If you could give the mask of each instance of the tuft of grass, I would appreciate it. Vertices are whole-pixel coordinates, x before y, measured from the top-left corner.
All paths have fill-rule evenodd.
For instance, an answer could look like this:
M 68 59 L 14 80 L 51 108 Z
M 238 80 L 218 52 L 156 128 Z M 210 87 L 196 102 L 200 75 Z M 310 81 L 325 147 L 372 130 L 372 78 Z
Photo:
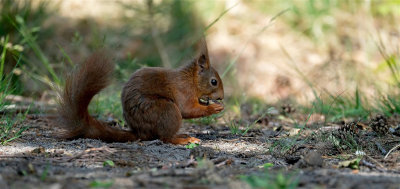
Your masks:
M 231 120 L 229 121 L 225 121 L 230 129 L 231 133 L 231 134 L 238 135 L 242 133 L 242 130 L 241 132 L 240 125 L 241 127 L 240 121 L 235 120 Z
M 115 163 L 111 160 L 105 160 L 103 163 L 103 167 L 114 167 L 115 165 Z
M 218 119 L 222 117 L 224 113 L 224 111 L 220 112 L 222 113 L 215 114 L 205 117 L 198 118 L 186 120 L 188 122 L 193 124 L 204 125 L 211 125 L 217 123 Z
M 0 144 L 5 145 L 9 142 L 18 138 L 21 137 L 23 132 L 29 128 L 28 126 L 22 126 L 18 128 L 16 128 L 17 125 L 22 123 L 22 121 L 26 119 L 27 112 L 24 114 L 17 114 L 16 116 L 10 113 L 2 115 L 0 119 Z
M 195 143 L 192 143 L 185 145 L 185 148 L 190 149 L 192 149 L 199 146 L 201 144 Z
M 387 95 L 381 95 L 381 96 L 377 101 L 377 109 L 381 112 L 388 116 L 395 114 L 395 113 L 400 114 L 400 95 L 394 94 L 391 94 Z
M 7 102 L 5 101 L 5 97 L 10 94 L 14 90 L 11 84 L 12 74 L 5 76 L 2 68 L 4 67 L 6 59 L 5 60 L 6 52 L 6 44 L 8 44 L 8 37 L 6 37 L 4 41 L 0 45 L 3 48 L 0 59 L 0 92 L 0 112 L 3 112 L 4 114 L 0 116 L 0 144 L 4 145 L 13 140 L 19 138 L 22 134 L 28 127 L 24 126 L 17 128 L 16 129 L 16 125 L 20 124 L 26 117 L 28 111 L 23 114 L 18 114 L 16 115 L 12 112 L 7 112 L 6 109 Z
M 388 81 L 384 83 L 373 73 L 369 73 L 368 68 L 361 70 L 356 70 L 357 67 L 353 64 L 348 67 L 355 70 L 349 71 L 349 76 L 343 75 L 350 78 L 346 83 L 352 82 L 354 78 L 362 77 L 363 80 L 356 81 L 357 85 L 356 89 L 352 86 L 350 90 L 355 92 L 346 93 L 345 91 L 333 94 L 322 87 L 316 85 L 315 79 L 312 79 L 296 66 L 295 62 L 284 48 L 281 49 L 288 58 L 290 63 L 289 67 L 295 71 L 298 75 L 310 88 L 313 94 L 314 101 L 304 109 L 308 111 L 311 109 L 320 114 L 325 116 L 326 121 L 334 121 L 351 118 L 366 119 L 373 112 L 383 112 L 387 115 L 391 115 L 394 113 L 399 113 L 400 104 L 398 87 L 400 86 L 400 68 L 398 51 L 398 47 L 393 51 L 390 47 L 385 47 L 388 43 L 382 39 L 379 33 L 377 33 L 378 40 L 376 46 L 384 61 L 378 65 L 377 71 L 384 71 L 389 74 L 383 78 Z M 333 39 L 337 40 L 343 35 L 335 22 L 331 22 L 330 18 L 336 17 L 339 11 L 353 14 L 361 7 L 368 7 L 367 15 L 372 16 L 381 22 L 386 23 L 387 17 L 398 15 L 398 3 L 388 2 L 373 2 L 369 3 L 361 2 L 339 1 L 323 0 L 319 1 L 311 0 L 307 0 L 301 3 L 297 2 L 285 2 L 274 4 L 280 6 L 291 7 L 291 11 L 283 17 L 283 20 L 293 27 L 294 30 L 300 32 L 314 41 L 320 46 L 327 46 L 333 50 L 338 48 L 328 43 Z M 375 87 L 376 92 L 381 95 L 370 95 L 371 85 Z M 389 87 L 389 90 L 384 92 L 378 88 L 385 88 L 386 83 Z M 268 7 L 260 7 L 254 6 L 260 9 L 268 9 Z M 351 51 L 355 48 L 350 45 L 348 50 Z M 350 40 L 345 43 L 352 43 Z M 375 81 L 364 81 L 366 80 L 373 80 Z
M 264 167 L 264 172 L 262 175 L 258 175 L 242 176 L 240 178 L 247 183 L 253 188 L 272 189 L 292 189 L 297 188 L 298 184 L 298 178 L 293 177 L 293 175 L 284 175 L 281 171 L 277 174 L 273 174 L 269 173 L 268 168 L 272 166 L 272 164 L 265 164 Z
M 286 50 L 286 49 L 282 47 L 283 52 L 289 60 L 289 65 L 298 75 L 310 88 L 312 92 L 314 99 L 311 103 L 311 106 L 304 108 L 308 112 L 312 111 L 312 112 L 321 114 L 325 116 L 325 121 L 335 121 L 351 117 L 355 117 L 365 119 L 370 115 L 371 111 L 371 105 L 368 103 L 367 98 L 363 97 L 362 93 L 358 86 L 354 92 L 354 95 L 346 95 L 344 91 L 336 95 L 333 94 L 326 90 L 321 89 L 301 71 L 294 60 Z
M 91 103 L 89 107 L 89 111 L 93 114 L 94 114 L 100 117 L 100 119 L 107 120 L 111 120 L 109 119 L 115 120 L 118 124 L 124 126 L 125 122 L 123 118 L 122 107 L 120 99 L 120 92 L 114 92 L 110 90 L 112 89 L 107 89 L 107 90 L 97 95 L 93 101 Z
M 40 30 L 40 28 L 38 27 L 29 28 L 26 24 L 25 21 L 21 16 L 17 15 L 16 18 L 16 23 L 13 23 L 22 37 L 23 37 L 23 42 L 24 42 L 31 48 L 42 65 L 50 75 L 51 77 L 51 81 L 58 85 L 62 84 L 60 79 L 53 68 L 49 60 L 37 42 L 37 38 L 34 34 Z M 46 74 L 42 74 L 39 76 L 44 75 L 48 75 Z M 37 66 L 35 65 L 30 65 L 33 66 Z
M 381 55 L 384 60 L 380 66 L 383 67 L 388 68 L 390 72 L 390 77 L 388 82 L 390 86 L 394 88 L 391 93 L 387 94 L 382 94 L 382 92 L 378 92 L 380 93 L 377 99 L 376 107 L 379 111 L 384 113 L 384 114 L 389 116 L 396 113 L 400 115 L 400 94 L 398 89 L 400 86 L 400 56 L 399 52 L 393 53 L 389 53 L 389 50 L 387 50 L 381 38 L 379 36 L 379 43 L 376 45 Z
M 368 103 L 366 98 L 363 98 L 358 88 L 357 87 L 353 96 L 345 96 L 341 94 L 335 96 L 327 92 L 329 96 L 322 97 L 324 98 L 319 97 L 315 99 L 312 103 L 312 109 L 314 109 L 314 112 L 324 115 L 326 120 L 324 121 L 335 121 L 344 119 L 349 118 L 355 118 L 366 119 L 370 114 L 372 110 L 369 103 Z
M 42 0 L 37 2 L 31 1 L 0 0 L 0 27 L 0 38 L 4 38 L 4 36 L 10 36 L 6 52 L 7 56 L 4 57 L 7 63 L 4 69 L 8 71 L 12 69 L 19 70 L 19 72 L 13 76 L 12 84 L 16 87 L 13 94 L 23 93 L 27 90 L 23 88 L 24 82 L 26 76 L 32 76 L 41 77 L 39 81 L 44 81 L 48 85 L 50 80 L 43 76 L 50 73 L 52 82 L 59 82 L 57 75 L 53 68 L 54 65 L 52 65 L 39 47 L 44 43 L 44 39 L 50 38 L 52 33 L 50 27 L 41 27 L 46 20 L 54 13 L 55 7 L 50 7 L 50 1 L 46 0 Z M 16 65 L 15 57 L 20 57 L 18 65 Z M 22 69 L 24 74 L 20 74 Z M 4 73 L 8 75 L 12 73 Z
M 18 33 L 15 28 L 13 24 L 16 20 L 17 15 L 29 23 L 30 26 L 35 25 L 41 25 L 45 20 L 49 18 L 51 11 L 49 11 L 49 6 L 50 0 L 41 0 L 40 2 L 28 1 L 3 0 L 0 0 L 0 9 L 2 10 L 0 13 L 0 37 L 9 34 L 14 34 Z M 15 35 L 13 39 L 20 40 L 20 36 Z
M 47 163 L 40 177 L 41 182 L 42 181 L 45 181 L 47 178 L 49 174 L 49 169 L 50 165 L 51 164 Z
M 114 183 L 114 181 L 101 181 L 96 180 L 92 181 L 89 185 L 90 188 L 108 188 L 112 187 L 112 186 Z

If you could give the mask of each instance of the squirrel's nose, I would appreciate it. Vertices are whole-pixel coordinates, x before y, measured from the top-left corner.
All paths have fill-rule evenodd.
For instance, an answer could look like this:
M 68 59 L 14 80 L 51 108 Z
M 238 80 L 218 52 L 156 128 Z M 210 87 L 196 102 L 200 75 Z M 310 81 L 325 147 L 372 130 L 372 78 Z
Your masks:
M 210 95 L 211 99 L 218 100 L 223 100 L 224 98 L 224 93 L 221 89 L 220 91 L 216 91 Z
M 224 98 L 224 93 L 223 92 L 220 92 L 216 93 L 216 94 L 214 99 L 219 100 L 223 100 Z
M 219 98 L 217 99 L 221 100 L 224 99 L 224 92 L 222 89 L 219 93 Z

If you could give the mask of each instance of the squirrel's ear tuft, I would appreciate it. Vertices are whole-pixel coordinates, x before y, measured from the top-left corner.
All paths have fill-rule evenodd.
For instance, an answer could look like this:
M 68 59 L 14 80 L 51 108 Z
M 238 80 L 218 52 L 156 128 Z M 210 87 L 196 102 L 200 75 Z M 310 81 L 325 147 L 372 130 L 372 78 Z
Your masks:
M 202 71 L 208 69 L 209 69 L 210 65 L 207 46 L 205 39 L 201 39 L 199 42 L 199 54 L 196 61 L 198 66 L 199 66 L 201 72 Z

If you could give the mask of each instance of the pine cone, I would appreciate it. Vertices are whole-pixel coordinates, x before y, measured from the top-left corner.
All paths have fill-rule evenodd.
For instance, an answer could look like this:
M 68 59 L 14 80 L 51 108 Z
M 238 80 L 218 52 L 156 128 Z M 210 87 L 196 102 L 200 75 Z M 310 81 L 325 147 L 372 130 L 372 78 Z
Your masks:
M 293 145 L 286 151 L 284 155 L 283 155 L 287 163 L 292 164 L 294 164 L 301 159 L 300 148 L 302 148 L 302 147 L 296 144 Z
M 370 126 L 374 132 L 375 132 L 380 135 L 386 135 L 388 132 L 390 127 L 388 123 L 388 121 L 386 117 L 380 114 L 371 119 Z
M 289 155 L 293 155 L 298 151 L 299 147 L 299 145 L 293 144 L 293 145 L 289 147 L 285 153 L 285 154 Z
M 353 121 L 353 122 L 346 123 L 338 129 L 338 137 L 342 139 L 347 139 L 348 136 L 358 136 L 359 131 L 358 122 Z

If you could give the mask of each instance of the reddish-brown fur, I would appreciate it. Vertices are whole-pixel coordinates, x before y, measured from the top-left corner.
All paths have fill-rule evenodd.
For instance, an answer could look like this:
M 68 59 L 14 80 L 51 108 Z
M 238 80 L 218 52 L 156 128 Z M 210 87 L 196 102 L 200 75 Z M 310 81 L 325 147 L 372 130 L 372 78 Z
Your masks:
M 69 139 L 80 138 L 88 138 L 99 139 L 108 142 L 121 142 L 137 140 L 147 140 L 160 139 L 165 142 L 176 144 L 185 144 L 189 142 L 199 142 L 200 140 L 195 138 L 177 134 L 182 123 L 182 119 L 202 117 L 217 113 L 223 110 L 223 105 L 218 103 L 207 105 L 199 104 L 199 98 L 203 98 L 217 100 L 223 99 L 224 95 L 222 82 L 218 74 L 210 65 L 206 46 L 204 44 L 198 57 L 185 66 L 175 70 L 160 68 L 142 68 L 134 73 L 124 87 L 121 96 L 124 118 L 131 129 L 130 131 L 125 131 L 110 127 L 90 116 L 88 110 L 88 106 L 92 98 L 104 88 L 108 85 L 110 79 L 113 71 L 113 64 L 101 53 L 94 54 L 67 78 L 66 84 L 59 108 L 59 123 L 63 125 L 67 129 L 67 133 L 64 133 L 64 137 Z M 218 86 L 213 86 L 210 82 L 212 78 L 218 81 Z

